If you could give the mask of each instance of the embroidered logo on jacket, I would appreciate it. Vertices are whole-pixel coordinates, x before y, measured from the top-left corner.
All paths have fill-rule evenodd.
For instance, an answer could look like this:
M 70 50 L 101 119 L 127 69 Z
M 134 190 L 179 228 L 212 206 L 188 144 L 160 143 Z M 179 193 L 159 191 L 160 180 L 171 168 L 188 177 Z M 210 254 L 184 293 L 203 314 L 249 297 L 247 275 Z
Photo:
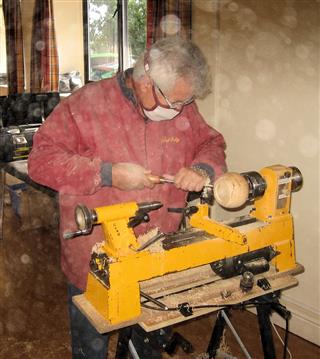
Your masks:
M 178 143 L 180 142 L 180 138 L 174 136 L 170 137 L 165 137 L 165 136 L 161 138 L 161 143 Z

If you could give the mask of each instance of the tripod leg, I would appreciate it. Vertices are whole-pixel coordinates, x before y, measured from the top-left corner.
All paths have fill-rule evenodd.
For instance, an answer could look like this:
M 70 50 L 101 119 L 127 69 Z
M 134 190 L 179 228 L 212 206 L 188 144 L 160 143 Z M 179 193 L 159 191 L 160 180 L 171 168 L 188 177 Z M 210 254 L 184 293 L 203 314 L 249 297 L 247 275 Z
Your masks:
M 212 333 L 207 350 L 207 354 L 208 354 L 210 359 L 211 359 L 215 358 L 216 354 L 217 351 L 220 345 L 221 340 L 226 323 L 226 322 L 222 314 L 222 311 L 218 311 L 217 318 Z M 228 312 L 227 310 L 224 311 Z
M 266 304 L 262 305 L 257 304 L 259 305 L 256 306 L 257 312 L 260 331 L 260 335 L 265 359 L 276 359 L 275 351 L 272 333 L 272 328 L 270 318 L 271 310 L 271 306 Z

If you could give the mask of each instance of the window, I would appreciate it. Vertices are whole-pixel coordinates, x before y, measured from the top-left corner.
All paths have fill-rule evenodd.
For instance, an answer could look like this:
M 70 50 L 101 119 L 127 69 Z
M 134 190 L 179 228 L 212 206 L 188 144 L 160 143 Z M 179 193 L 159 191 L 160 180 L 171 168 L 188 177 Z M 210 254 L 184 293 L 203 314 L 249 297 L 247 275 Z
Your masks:
M 85 59 L 85 81 L 95 81 L 113 76 L 118 70 L 122 70 L 132 66 L 138 57 L 146 47 L 146 0 L 84 0 L 84 37 Z

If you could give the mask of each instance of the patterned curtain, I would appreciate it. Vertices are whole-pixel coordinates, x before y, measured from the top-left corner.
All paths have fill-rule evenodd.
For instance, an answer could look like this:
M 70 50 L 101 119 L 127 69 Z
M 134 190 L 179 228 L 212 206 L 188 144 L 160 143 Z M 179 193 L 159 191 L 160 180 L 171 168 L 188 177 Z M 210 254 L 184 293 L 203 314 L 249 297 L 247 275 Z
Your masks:
M 147 47 L 149 47 L 157 40 L 164 37 L 178 35 L 186 38 L 191 39 L 192 21 L 192 0 L 147 0 Z
M 3 10 L 5 27 L 6 37 L 7 68 L 8 84 L 8 94 L 24 93 L 24 64 L 23 43 L 22 28 L 21 17 L 20 0 L 3 0 Z
M 59 69 L 58 56 L 55 33 L 53 10 L 52 0 L 36 0 L 34 7 L 31 47 L 30 92 L 57 92 L 59 83 Z

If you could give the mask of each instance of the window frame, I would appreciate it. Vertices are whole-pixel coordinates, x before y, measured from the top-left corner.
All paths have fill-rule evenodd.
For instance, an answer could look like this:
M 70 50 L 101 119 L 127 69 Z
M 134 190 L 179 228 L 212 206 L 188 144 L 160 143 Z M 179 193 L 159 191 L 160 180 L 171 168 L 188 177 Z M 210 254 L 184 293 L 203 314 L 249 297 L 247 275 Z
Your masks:
M 128 34 L 127 16 L 128 18 L 127 9 L 127 0 L 117 0 L 117 9 L 116 13 L 117 17 L 118 37 L 118 71 L 123 71 L 127 66 L 127 57 L 128 39 L 127 32 Z M 89 80 L 89 33 L 88 28 L 89 24 L 88 19 L 88 14 L 89 0 L 83 0 L 83 32 L 84 54 L 84 78 L 85 84 L 93 80 Z

